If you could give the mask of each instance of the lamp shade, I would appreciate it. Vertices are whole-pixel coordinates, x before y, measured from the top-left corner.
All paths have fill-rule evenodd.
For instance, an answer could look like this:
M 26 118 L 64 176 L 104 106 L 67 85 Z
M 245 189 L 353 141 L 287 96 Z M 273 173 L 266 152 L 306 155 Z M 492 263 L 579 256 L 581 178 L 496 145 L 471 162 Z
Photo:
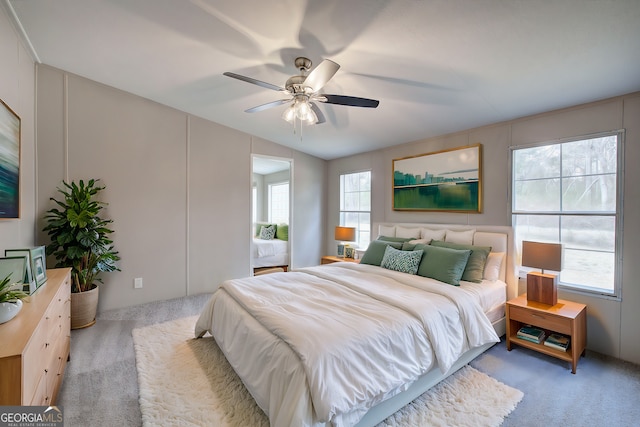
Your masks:
M 335 241 L 351 242 L 356 241 L 355 237 L 356 231 L 355 227 L 348 227 L 336 226 L 335 231 Z
M 562 268 L 562 245 L 554 243 L 543 243 L 539 242 L 523 241 L 522 246 L 522 265 L 527 267 L 538 268 L 544 270 L 560 271 Z

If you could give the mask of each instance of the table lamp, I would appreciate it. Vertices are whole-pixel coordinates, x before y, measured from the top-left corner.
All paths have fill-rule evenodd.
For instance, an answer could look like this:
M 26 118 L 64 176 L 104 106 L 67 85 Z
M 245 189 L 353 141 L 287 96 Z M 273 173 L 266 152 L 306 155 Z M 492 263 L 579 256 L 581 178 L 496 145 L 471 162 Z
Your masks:
M 356 230 L 355 227 L 351 227 L 335 226 L 335 233 L 334 237 L 337 242 L 338 240 L 337 255 L 339 257 L 345 257 L 345 249 L 348 245 L 345 242 L 351 242 L 355 241 L 355 234 Z M 353 259 L 353 253 L 351 257 Z
M 557 302 L 557 275 L 553 274 L 545 274 L 544 270 L 560 271 L 562 268 L 562 245 L 554 243 L 544 243 L 527 241 L 523 241 L 522 246 L 522 264 L 523 266 L 541 269 L 541 272 L 529 272 L 527 275 L 527 300 L 555 306 Z

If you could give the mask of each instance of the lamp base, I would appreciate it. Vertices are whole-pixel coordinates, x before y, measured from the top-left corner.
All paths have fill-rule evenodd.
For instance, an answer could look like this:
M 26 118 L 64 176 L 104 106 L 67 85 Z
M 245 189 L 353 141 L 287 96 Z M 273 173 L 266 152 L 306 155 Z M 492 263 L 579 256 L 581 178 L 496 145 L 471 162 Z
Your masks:
M 345 246 L 343 243 L 339 243 L 337 246 L 337 257 L 342 258 L 346 257 L 345 256 Z
M 557 275 L 545 274 L 537 272 L 531 272 L 527 274 L 527 301 L 533 301 L 549 305 L 553 305 L 557 304 Z

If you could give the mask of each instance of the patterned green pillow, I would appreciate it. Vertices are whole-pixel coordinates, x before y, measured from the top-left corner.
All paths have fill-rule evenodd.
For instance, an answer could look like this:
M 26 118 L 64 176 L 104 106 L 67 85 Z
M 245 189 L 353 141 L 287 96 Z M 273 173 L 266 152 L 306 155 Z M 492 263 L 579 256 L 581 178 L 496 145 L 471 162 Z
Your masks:
M 269 225 L 270 226 L 265 226 L 261 228 L 259 238 L 265 240 L 273 240 L 276 232 L 276 230 L 275 226 Z
M 406 251 L 399 250 L 390 246 L 387 246 L 380 266 L 387 269 L 406 273 L 416 275 L 424 250 Z
M 274 230 L 275 228 L 277 233 L 277 225 L 275 224 L 260 223 L 256 225 L 256 237 L 260 237 L 261 228 L 269 226 L 273 226 Z

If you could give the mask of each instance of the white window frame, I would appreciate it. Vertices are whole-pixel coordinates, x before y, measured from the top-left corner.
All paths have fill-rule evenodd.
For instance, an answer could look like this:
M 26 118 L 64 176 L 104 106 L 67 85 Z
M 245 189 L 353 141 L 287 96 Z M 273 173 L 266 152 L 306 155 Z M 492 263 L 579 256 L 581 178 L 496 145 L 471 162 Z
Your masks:
M 372 190 L 371 186 L 372 172 L 369 168 L 369 170 L 364 170 L 342 173 L 340 174 L 339 183 L 340 202 L 339 207 L 339 226 L 356 227 L 356 244 L 358 249 L 366 249 L 371 241 L 371 202 Z M 344 209 L 344 182 L 347 176 L 364 173 L 369 173 L 369 188 L 367 191 L 369 194 L 369 210 L 350 210 Z M 358 217 L 362 214 L 368 214 L 369 219 L 368 223 L 364 223 L 359 218 L 357 224 L 345 221 L 345 216 L 350 213 L 359 214 Z M 364 237 L 368 234 L 368 238 Z
M 271 222 L 285 223 L 289 224 L 290 210 L 290 181 L 281 181 L 279 182 L 273 182 L 268 184 L 268 221 Z M 287 197 L 287 221 L 282 221 L 273 218 L 273 199 L 272 193 L 274 187 L 280 187 L 286 185 L 287 187 L 286 193 Z
M 509 163 L 511 176 L 509 189 L 512 224 L 517 224 L 516 215 L 537 215 L 570 216 L 611 216 L 615 217 L 614 268 L 614 277 L 613 290 L 609 292 L 603 289 L 596 289 L 578 284 L 564 283 L 560 274 L 558 283 L 559 287 L 567 291 L 616 300 L 620 300 L 621 294 L 622 272 L 623 218 L 624 172 L 624 147 L 625 133 L 624 129 L 616 130 L 550 141 L 510 147 Z M 516 198 L 514 193 L 515 189 L 514 156 L 516 151 L 529 148 L 553 145 L 598 138 L 608 136 L 617 136 L 616 200 L 616 212 L 581 212 L 563 211 L 562 207 L 557 211 L 533 211 L 527 210 L 515 211 Z M 516 238 L 516 247 L 521 249 L 521 240 L 518 236 L 517 225 L 514 225 L 514 234 Z M 560 178 L 564 177 L 561 170 Z M 559 237 L 557 242 L 562 243 Z

